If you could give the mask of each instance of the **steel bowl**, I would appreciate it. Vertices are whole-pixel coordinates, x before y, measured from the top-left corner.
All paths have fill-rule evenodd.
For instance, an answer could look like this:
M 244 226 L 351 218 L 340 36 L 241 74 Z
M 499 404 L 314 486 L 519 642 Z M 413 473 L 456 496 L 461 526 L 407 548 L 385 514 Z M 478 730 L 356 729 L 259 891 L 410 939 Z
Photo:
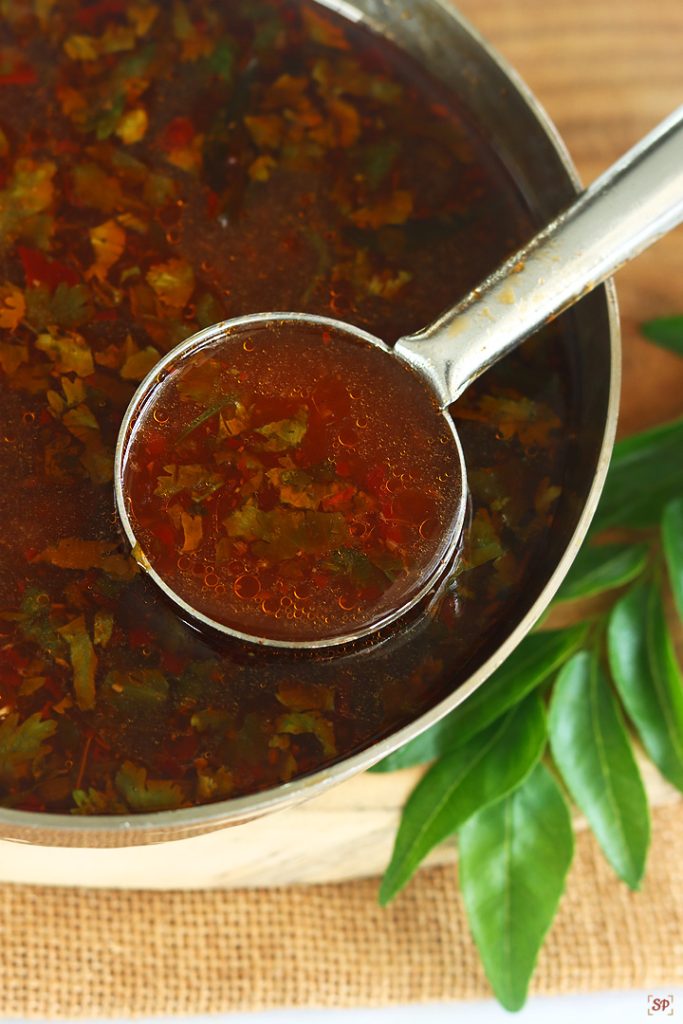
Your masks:
M 549 543 L 548 564 L 552 567 L 535 585 L 515 619 L 506 624 L 494 653 L 482 660 L 456 690 L 419 718 L 365 749 L 315 773 L 260 793 L 186 809 L 126 816 L 81 817 L 0 809 L 0 839 L 49 846 L 104 848 L 157 843 L 190 837 L 246 821 L 317 795 L 369 767 L 434 724 L 474 692 L 508 656 L 546 610 L 577 553 L 591 521 L 604 482 L 615 434 L 620 380 L 620 339 L 616 300 L 611 283 L 588 295 L 573 311 L 576 353 L 573 367 L 578 416 L 578 437 Z M 351 20 L 362 21 L 412 55 L 458 95 L 490 139 L 520 187 L 532 214 L 540 222 L 548 221 L 574 198 L 580 187 L 578 176 L 558 133 L 529 89 L 453 7 L 440 0 L 324 0 L 325 5 Z M 50 880 L 50 853 L 45 850 L 44 880 Z

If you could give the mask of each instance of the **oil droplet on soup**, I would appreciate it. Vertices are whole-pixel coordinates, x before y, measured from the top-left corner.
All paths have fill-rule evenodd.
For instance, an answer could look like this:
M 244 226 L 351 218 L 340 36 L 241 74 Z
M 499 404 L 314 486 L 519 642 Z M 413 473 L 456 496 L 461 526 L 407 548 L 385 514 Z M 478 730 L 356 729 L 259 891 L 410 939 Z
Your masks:
M 127 437 L 124 480 L 131 526 L 151 566 L 173 592 L 200 613 L 236 631 L 269 639 L 304 641 L 349 634 L 384 619 L 420 591 L 450 546 L 450 526 L 462 482 L 458 455 L 449 424 L 425 384 L 410 369 L 377 347 L 322 326 L 283 321 L 273 325 L 240 326 L 200 351 L 178 358 L 143 406 Z

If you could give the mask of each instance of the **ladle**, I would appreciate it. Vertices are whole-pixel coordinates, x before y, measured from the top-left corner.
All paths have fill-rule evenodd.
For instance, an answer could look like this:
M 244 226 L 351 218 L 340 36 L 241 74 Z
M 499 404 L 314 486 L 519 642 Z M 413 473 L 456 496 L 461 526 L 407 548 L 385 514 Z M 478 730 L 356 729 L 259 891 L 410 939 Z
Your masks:
M 425 329 L 399 339 L 392 348 L 368 333 L 338 321 L 301 313 L 263 313 L 219 323 L 194 335 L 165 356 L 140 385 L 123 420 L 116 449 L 115 496 L 121 523 L 139 563 L 190 622 L 245 640 L 277 647 L 318 648 L 346 643 L 365 637 L 406 613 L 435 586 L 453 560 L 464 524 L 467 495 L 465 465 L 457 434 L 447 409 L 480 374 L 683 220 L 683 106 L 665 120 L 581 194 L 574 203 L 482 283 Z M 139 544 L 133 524 L 128 483 L 129 458 L 140 422 L 154 409 L 159 389 L 202 353 L 217 351 L 252 328 L 262 336 L 271 328 L 274 335 L 285 325 L 296 325 L 302 332 L 333 331 L 336 338 L 384 352 L 395 368 L 399 359 L 412 379 L 422 381 L 425 403 L 436 403 L 446 418 L 456 472 L 449 507 L 449 517 L 423 564 L 418 564 L 350 624 L 330 620 L 329 626 L 303 627 L 292 618 L 291 627 L 260 631 L 235 619 L 224 621 L 201 610 L 170 584 Z

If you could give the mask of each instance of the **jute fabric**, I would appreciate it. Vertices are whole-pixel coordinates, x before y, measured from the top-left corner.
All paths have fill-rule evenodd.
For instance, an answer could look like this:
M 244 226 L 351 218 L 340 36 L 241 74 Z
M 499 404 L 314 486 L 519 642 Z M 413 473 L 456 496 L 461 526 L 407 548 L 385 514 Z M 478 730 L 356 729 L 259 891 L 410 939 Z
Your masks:
M 4 885 L 0 889 L 0 1016 L 20 1018 L 126 1017 L 254 1010 L 278 1007 L 338 1007 L 485 998 L 491 994 L 467 929 L 454 866 L 423 870 L 388 910 L 377 907 L 377 880 L 277 889 L 195 892 L 114 891 Z M 591 835 L 582 832 L 561 910 L 542 951 L 532 991 L 545 994 L 611 989 L 664 988 L 683 985 L 683 803 L 654 812 L 653 844 L 644 885 L 636 895 L 616 880 Z

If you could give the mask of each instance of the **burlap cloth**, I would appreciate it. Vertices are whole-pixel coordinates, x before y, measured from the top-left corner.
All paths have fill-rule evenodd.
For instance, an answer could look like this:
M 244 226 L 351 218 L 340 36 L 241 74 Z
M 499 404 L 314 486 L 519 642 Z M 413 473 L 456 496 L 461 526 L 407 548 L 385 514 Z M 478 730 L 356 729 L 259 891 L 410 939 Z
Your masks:
M 491 994 L 468 933 L 453 867 L 424 870 L 388 910 L 378 908 L 376 879 L 329 885 L 221 892 L 154 892 L 74 889 L 7 885 L 0 887 L 0 1015 L 14 1017 L 125 1017 L 255 1010 L 279 1007 L 333 1007 L 486 998 Z M 541 956 L 531 992 L 542 993 L 638 988 L 666 989 L 683 984 L 683 805 L 654 811 L 652 849 L 643 890 L 635 895 L 615 879 L 591 835 L 581 832 L 566 894 Z

